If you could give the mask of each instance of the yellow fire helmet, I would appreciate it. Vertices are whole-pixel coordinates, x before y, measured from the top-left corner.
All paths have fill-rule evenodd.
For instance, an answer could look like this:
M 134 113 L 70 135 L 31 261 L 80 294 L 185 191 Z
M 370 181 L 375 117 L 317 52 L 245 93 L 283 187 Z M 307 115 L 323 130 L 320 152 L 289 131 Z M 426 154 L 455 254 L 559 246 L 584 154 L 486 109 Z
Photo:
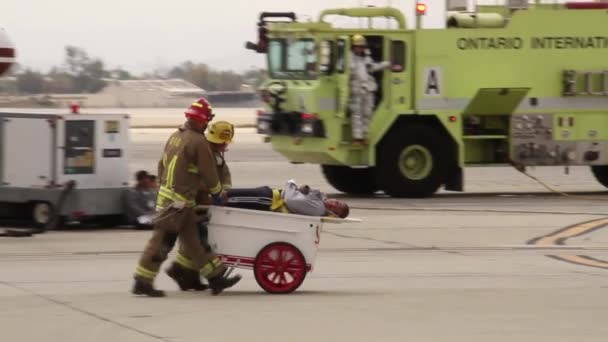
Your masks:
M 207 140 L 212 143 L 219 144 L 230 144 L 234 136 L 234 125 L 229 122 L 225 121 L 218 121 L 211 124 L 206 134 Z
M 365 37 L 359 34 L 357 34 L 352 37 L 352 45 L 355 46 L 366 46 L 366 41 Z

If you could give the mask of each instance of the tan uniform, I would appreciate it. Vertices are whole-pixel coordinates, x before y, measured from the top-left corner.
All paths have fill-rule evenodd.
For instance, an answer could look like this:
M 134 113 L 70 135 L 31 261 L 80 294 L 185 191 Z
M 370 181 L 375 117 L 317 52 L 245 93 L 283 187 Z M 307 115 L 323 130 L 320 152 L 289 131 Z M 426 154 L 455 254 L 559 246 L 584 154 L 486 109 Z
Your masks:
M 228 166 L 225 160 L 223 152 L 212 151 L 214 156 L 217 168 L 217 173 L 223 190 L 227 190 L 232 187 L 231 174 Z M 196 200 L 196 204 L 211 204 L 209 197 L 209 192 L 207 188 L 205 183 L 200 184 L 200 190 L 197 195 Z
M 180 251 L 176 261 L 189 269 L 200 270 L 201 275 L 210 278 L 222 272 L 225 268 L 216 256 L 207 252 L 202 248 L 196 224 L 196 216 L 193 209 L 201 180 L 212 195 L 219 194 L 222 190 L 213 156 L 208 143 L 202 133 L 197 132 L 186 125 L 173 133 L 167 142 L 162 159 L 159 163 L 160 188 L 157 201 L 157 210 L 167 210 L 161 219 L 154 225 L 153 236 L 149 241 L 140 259 L 135 274 L 136 278 L 151 282 L 156 276 L 161 265 L 166 259 L 173 241 L 179 237 Z M 185 203 L 185 208 L 179 211 L 167 207 L 180 202 Z
M 387 68 L 391 65 L 387 62 L 375 63 L 369 55 L 360 56 L 352 53 L 351 58 L 350 97 L 350 104 L 352 131 L 352 135 L 354 139 L 360 139 L 367 138 L 369 125 L 373 112 L 375 100 L 375 93 L 379 89 L 375 79 L 371 73 Z
M 231 176 L 230 171 L 224 157 L 224 153 L 222 152 L 212 151 L 216 162 L 217 171 L 223 190 L 227 190 L 231 188 Z M 209 193 L 203 183 L 200 190 L 198 193 L 196 199 L 196 203 L 202 205 L 211 205 L 212 203 Z M 207 242 L 208 234 L 208 230 L 207 225 L 209 218 L 208 216 L 199 227 L 200 239 L 207 251 L 211 248 Z M 179 264 L 187 268 L 185 258 L 181 258 L 182 263 Z
M 224 152 L 215 152 L 214 150 L 214 155 L 216 162 L 218 175 L 221 183 L 224 190 L 230 189 L 232 187 L 231 180 L 231 176 L 230 171 L 224 157 Z

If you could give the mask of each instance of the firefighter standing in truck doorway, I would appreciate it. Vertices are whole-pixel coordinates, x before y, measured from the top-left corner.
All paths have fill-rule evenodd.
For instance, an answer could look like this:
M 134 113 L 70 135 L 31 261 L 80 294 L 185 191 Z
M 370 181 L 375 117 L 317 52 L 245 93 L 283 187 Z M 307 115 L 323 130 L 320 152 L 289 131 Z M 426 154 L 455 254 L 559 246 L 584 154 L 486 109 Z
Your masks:
M 227 146 L 231 143 L 234 136 L 234 125 L 226 121 L 219 121 L 211 124 L 207 131 L 206 136 L 213 153 L 218 175 L 223 189 L 227 190 L 232 187 L 230 171 L 224 157 Z M 191 273 L 180 284 L 180 289 L 184 291 L 190 290 L 201 291 L 207 289 L 207 285 L 203 284 L 198 271 L 182 266 L 183 272 Z M 208 242 L 208 225 L 210 218 L 207 213 L 203 213 L 199 218 L 197 223 L 200 240 L 207 253 L 211 252 L 211 248 Z M 213 203 L 209 196 L 209 192 L 204 183 L 203 183 L 197 194 L 196 203 L 202 205 L 208 205 Z M 173 262 L 172 266 L 167 271 L 168 275 L 176 278 L 175 271 L 180 269 L 180 261 L 186 265 L 192 261 L 178 254 L 178 260 Z M 172 245 L 168 247 L 171 249 Z
M 192 104 L 186 111 L 187 122 L 169 137 L 162 158 L 159 162 L 159 173 L 160 187 L 157 200 L 157 210 L 159 215 L 154 224 L 153 234 L 141 256 L 134 275 L 135 281 L 132 292 L 138 295 L 146 295 L 152 297 L 163 297 L 165 293 L 154 288 L 153 284 L 161 265 L 167 258 L 171 247 L 178 238 L 180 246 L 177 261 L 171 270 L 172 278 L 182 287 L 183 283 L 188 281 L 192 273 L 186 272 L 187 269 L 199 271 L 202 276 L 207 278 L 213 294 L 217 294 L 240 281 L 241 276 L 228 277 L 224 275 L 227 269 L 220 259 L 212 253 L 208 253 L 202 246 L 199 237 L 194 209 L 195 201 L 202 180 L 205 184 L 216 205 L 223 205 L 223 193 L 215 165 L 213 155 L 205 138 L 204 133 L 209 121 L 213 118 L 212 109 L 208 102 L 203 98 Z
M 375 93 L 379 87 L 371 73 L 382 70 L 390 66 L 390 62 L 375 63 L 370 56 L 365 37 L 357 34 L 352 37 L 352 42 L 353 52 L 351 56 L 350 98 L 350 104 L 353 145 L 358 146 L 362 146 L 367 144 L 368 127 L 371 119 L 375 101 Z

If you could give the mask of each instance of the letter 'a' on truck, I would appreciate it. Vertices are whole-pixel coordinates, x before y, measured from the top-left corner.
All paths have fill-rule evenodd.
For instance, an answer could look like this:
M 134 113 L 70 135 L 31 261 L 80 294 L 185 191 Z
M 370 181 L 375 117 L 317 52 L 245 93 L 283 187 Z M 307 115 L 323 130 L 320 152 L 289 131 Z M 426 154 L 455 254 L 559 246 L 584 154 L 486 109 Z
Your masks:
M 265 109 L 257 112 L 257 129 L 276 150 L 291 162 L 320 164 L 327 181 L 338 190 L 346 193 L 367 194 L 382 191 L 393 197 L 429 197 L 439 190 L 463 191 L 463 171 L 465 166 L 507 164 L 523 166 L 557 166 L 588 165 L 599 182 L 608 187 L 608 2 L 583 2 L 540 4 L 511 0 L 499 6 L 477 6 L 475 11 L 452 11 L 445 7 L 441 14 L 444 27 L 439 29 L 420 29 L 420 23 L 429 18 L 433 10 L 430 2 L 412 8 L 416 26 L 408 29 L 404 14 L 393 7 L 327 9 L 315 20 L 300 22 L 294 13 L 261 13 L 258 25 L 258 42 L 247 42 L 246 48 L 267 56 L 268 80 L 260 87 Z M 391 67 L 373 74 L 379 84 L 366 146 L 352 145 L 349 93 L 351 38 L 355 33 L 366 37 L 370 54 L 375 62 L 390 61 Z M 374 20 L 388 18 L 397 25 L 372 26 Z M 328 20 L 337 16 L 341 23 L 365 23 L 340 27 Z

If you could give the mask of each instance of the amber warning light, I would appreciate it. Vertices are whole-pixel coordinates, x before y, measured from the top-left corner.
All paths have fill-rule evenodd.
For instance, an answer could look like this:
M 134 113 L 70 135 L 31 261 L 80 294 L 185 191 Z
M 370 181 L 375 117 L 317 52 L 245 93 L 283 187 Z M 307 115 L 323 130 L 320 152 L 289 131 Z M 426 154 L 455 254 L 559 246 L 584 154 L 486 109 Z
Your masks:
M 417 3 L 416 6 L 416 14 L 419 15 L 425 15 L 426 13 L 427 6 L 425 4 L 421 3 Z

